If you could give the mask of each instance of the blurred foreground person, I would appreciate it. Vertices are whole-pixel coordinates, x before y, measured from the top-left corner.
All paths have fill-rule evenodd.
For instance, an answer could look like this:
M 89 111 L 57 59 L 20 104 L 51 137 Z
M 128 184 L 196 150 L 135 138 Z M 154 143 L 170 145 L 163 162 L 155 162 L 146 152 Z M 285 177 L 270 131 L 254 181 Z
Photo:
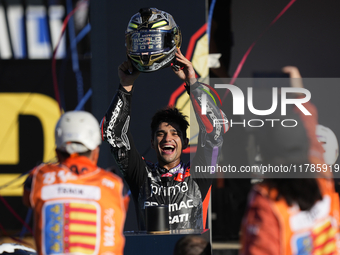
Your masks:
M 289 179 L 277 178 L 274 174 L 259 184 L 255 185 L 250 193 L 248 207 L 242 223 L 241 246 L 240 254 L 272 254 L 279 254 L 283 255 L 290 254 L 338 254 L 339 248 L 337 244 L 339 231 L 339 198 L 334 188 L 334 184 L 330 171 L 306 174 L 307 178 L 295 178 L 291 174 Z M 293 129 L 280 127 L 263 130 L 258 137 L 263 164 L 276 165 L 280 164 L 288 166 L 293 165 L 298 166 L 306 164 L 322 165 L 326 166 L 323 156 L 324 151 L 316 136 L 317 116 L 316 108 L 309 102 L 303 104 L 313 115 L 306 116 L 293 108 L 289 114 L 298 120 L 299 125 Z M 292 76 L 299 73 L 295 67 L 288 67 L 284 69 Z M 302 84 L 302 81 L 295 80 L 295 84 Z
M 337 239 L 339 223 L 338 219 L 339 215 L 339 211 L 338 198 L 334 192 L 331 179 L 267 179 L 262 183 L 255 186 L 250 195 L 249 206 L 242 225 L 241 243 L 242 247 L 240 254 L 329 254 L 338 254 Z
M 26 181 L 23 200 L 25 205 L 30 206 L 34 209 L 34 224 L 36 245 L 38 254 L 123 254 L 125 240 L 123 234 L 123 230 L 126 212 L 122 195 L 123 183 L 119 177 L 98 167 L 97 163 L 101 141 L 99 124 L 92 114 L 82 111 L 71 111 L 62 115 L 55 128 L 56 151 L 59 163 L 53 164 L 42 164 L 34 168 Z

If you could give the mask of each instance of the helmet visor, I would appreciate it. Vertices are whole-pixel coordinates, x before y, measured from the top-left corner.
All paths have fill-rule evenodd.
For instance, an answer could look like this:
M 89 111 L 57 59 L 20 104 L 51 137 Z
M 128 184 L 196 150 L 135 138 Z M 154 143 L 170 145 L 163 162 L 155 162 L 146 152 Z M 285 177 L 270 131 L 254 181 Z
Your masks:
M 174 46 L 173 41 L 171 37 L 171 33 L 167 31 L 157 30 L 141 30 L 139 31 L 135 31 L 126 35 L 126 44 L 127 50 L 130 54 L 139 55 L 146 53 L 152 54 L 157 53 L 163 52 L 165 50 Z

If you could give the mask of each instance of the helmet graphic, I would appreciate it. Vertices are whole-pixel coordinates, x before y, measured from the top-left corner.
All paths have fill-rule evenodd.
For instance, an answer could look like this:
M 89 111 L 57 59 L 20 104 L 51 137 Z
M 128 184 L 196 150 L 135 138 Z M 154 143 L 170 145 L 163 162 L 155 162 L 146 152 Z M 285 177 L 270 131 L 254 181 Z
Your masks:
M 333 131 L 327 127 L 326 127 L 322 125 L 317 125 L 316 129 L 316 133 L 318 141 L 321 143 L 325 151 L 324 155 L 324 159 L 326 164 L 331 165 L 335 164 L 339 154 L 339 148 L 337 139 Z
M 127 54 L 132 61 L 133 65 L 141 72 L 152 72 L 168 66 L 171 64 L 175 57 L 176 47 L 181 47 L 181 33 L 172 16 L 166 12 L 153 8 L 143 8 L 130 19 L 125 35 Z
M 19 244 L 13 243 L 4 243 L 0 245 L 0 255 L 35 255 L 37 254 L 35 250 L 24 246 Z
M 62 115 L 57 124 L 55 130 L 55 134 L 56 146 L 60 151 L 64 151 L 70 154 L 75 153 L 80 153 L 85 152 L 89 150 L 94 150 L 97 146 L 101 144 L 101 136 L 99 124 L 95 117 L 91 113 L 83 111 L 69 111 Z

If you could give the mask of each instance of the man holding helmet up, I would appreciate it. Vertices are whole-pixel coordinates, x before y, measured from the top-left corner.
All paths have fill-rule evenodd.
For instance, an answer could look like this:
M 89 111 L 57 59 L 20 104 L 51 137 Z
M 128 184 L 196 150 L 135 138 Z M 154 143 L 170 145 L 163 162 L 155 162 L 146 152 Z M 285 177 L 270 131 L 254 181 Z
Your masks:
M 224 124 L 214 123 L 214 119 L 226 119 L 226 117 L 216 104 L 217 96 L 214 92 L 209 93 L 210 86 L 198 82 L 191 62 L 184 57 L 179 48 L 181 41 L 180 31 L 170 14 L 154 8 L 144 8 L 132 17 L 128 25 L 126 36 L 126 43 L 129 60 L 122 63 L 117 70 L 120 80 L 120 86 L 101 124 L 102 136 L 111 146 L 111 151 L 129 186 L 137 208 L 137 215 L 141 230 L 146 228 L 144 224 L 146 206 L 169 205 L 169 221 L 170 229 L 203 229 L 205 225 L 207 209 L 210 195 L 211 178 L 207 178 L 191 171 L 196 166 L 216 166 L 223 141 L 222 135 L 229 128 Z M 151 146 L 156 152 L 158 163 L 154 164 L 147 161 L 140 155 L 135 147 L 129 128 L 133 85 L 140 72 L 152 72 L 170 65 L 177 76 L 186 83 L 186 88 L 195 109 L 195 113 L 200 129 L 196 155 L 191 162 L 185 163 L 181 161 L 182 150 L 186 148 L 189 140 L 186 136 L 186 131 L 189 124 L 184 116 L 178 109 L 171 107 L 158 111 L 152 119 L 151 128 Z M 207 98 L 207 115 L 201 115 L 201 97 L 205 94 Z

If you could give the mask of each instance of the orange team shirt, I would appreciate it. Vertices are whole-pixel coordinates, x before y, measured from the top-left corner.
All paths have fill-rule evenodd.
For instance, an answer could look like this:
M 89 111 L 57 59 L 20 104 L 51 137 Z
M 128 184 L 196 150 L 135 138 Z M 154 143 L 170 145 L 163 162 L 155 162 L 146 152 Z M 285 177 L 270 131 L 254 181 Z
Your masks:
M 250 194 L 248 208 L 242 223 L 241 233 L 241 247 L 240 255 L 251 254 L 257 255 L 272 254 L 288 255 L 293 254 L 340 254 L 339 249 L 339 213 L 339 195 L 335 191 L 331 172 L 326 172 L 319 175 L 327 178 L 321 178 L 317 179 L 318 183 L 323 199 L 317 202 L 309 212 L 300 210 L 297 206 L 289 207 L 284 199 L 275 201 L 276 194 L 274 189 L 270 195 L 266 186 L 260 184 L 255 186 Z M 324 164 L 323 155 L 324 151 L 316 136 L 317 114 L 317 110 L 314 105 L 309 102 L 304 104 L 305 108 L 313 115 L 307 116 L 297 109 L 295 109 L 300 116 L 307 133 L 310 142 L 309 159 L 310 163 L 315 164 Z
M 256 255 L 281 255 L 304 254 L 326 255 L 327 254 L 339 254 L 339 199 L 338 195 L 334 190 L 333 181 L 330 179 L 317 179 L 323 199 L 317 202 L 310 211 L 301 211 L 297 205 L 289 207 L 284 199 L 275 200 L 276 194 L 275 189 L 268 193 L 268 188 L 262 184 L 256 185 L 250 194 L 250 201 L 248 210 L 242 223 L 241 234 L 241 249 L 240 254 L 245 255 L 249 254 Z
M 126 213 L 122 194 L 123 190 L 123 182 L 119 177 L 96 166 L 88 158 L 81 156 L 68 158 L 63 164 L 43 164 L 33 169 L 32 173 L 33 177 L 30 195 L 30 201 L 31 205 L 34 209 L 34 217 L 35 237 L 38 254 L 73 254 L 86 255 L 91 254 L 122 255 L 124 249 L 125 239 L 123 235 L 123 231 Z

